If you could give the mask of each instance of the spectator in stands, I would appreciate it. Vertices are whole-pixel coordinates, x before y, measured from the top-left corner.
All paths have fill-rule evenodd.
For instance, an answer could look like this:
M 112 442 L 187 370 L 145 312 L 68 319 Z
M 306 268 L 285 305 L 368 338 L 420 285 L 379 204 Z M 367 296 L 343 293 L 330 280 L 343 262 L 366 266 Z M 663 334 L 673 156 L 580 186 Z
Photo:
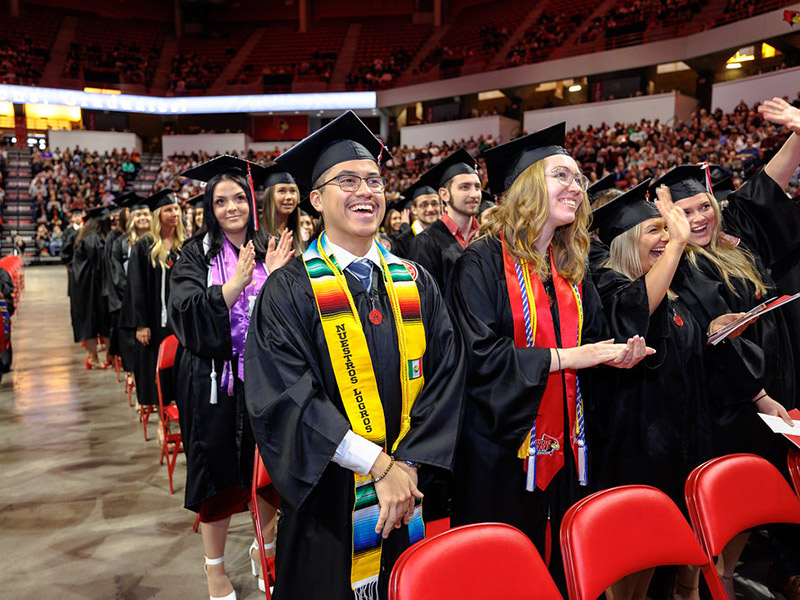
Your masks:
M 34 241 L 36 248 L 37 254 L 48 253 L 48 246 L 50 242 L 50 235 L 46 225 L 44 223 L 40 223 L 37 228 L 37 232 Z

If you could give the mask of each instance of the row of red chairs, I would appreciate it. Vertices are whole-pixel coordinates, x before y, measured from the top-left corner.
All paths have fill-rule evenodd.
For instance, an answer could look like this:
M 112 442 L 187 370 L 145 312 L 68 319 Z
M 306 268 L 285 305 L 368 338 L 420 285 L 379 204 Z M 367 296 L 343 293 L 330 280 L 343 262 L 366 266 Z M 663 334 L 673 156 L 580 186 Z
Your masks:
M 710 460 L 694 470 L 687 479 L 685 491 L 691 527 L 671 498 L 651 486 L 631 485 L 600 491 L 578 502 L 567 511 L 562 523 L 560 535 L 569 600 L 594 600 L 613 584 L 629 574 L 661 565 L 695 565 L 701 568 L 713 600 L 728 600 L 713 560 L 735 535 L 750 528 L 773 523 L 800 523 L 800 453 L 792 450 L 789 460 L 795 491 L 777 469 L 762 457 L 746 454 L 730 455 Z M 485 523 L 455 528 L 414 545 L 401 555 L 391 573 L 388 600 L 439 600 L 453 598 L 465 600 L 499 597 L 509 600 L 561 600 L 561 596 L 536 548 L 524 534 L 512 526 L 496 523 Z M 475 557 L 480 554 L 482 568 L 475 570 Z
M 597 492 L 571 506 L 563 519 L 560 536 L 569 599 L 590 600 L 600 597 L 607 588 L 629 574 L 662 565 L 699 565 L 714 600 L 728 600 L 713 560 L 733 537 L 747 529 L 772 523 L 800 523 L 800 452 L 791 450 L 788 459 L 794 490 L 772 464 L 760 457 L 744 453 L 715 458 L 694 469 L 687 479 L 685 493 L 691 527 L 673 501 L 657 488 L 640 485 L 623 486 Z M 444 519 L 428 525 L 426 539 L 412 546 L 397 560 L 389 581 L 389 600 L 438 600 L 456 597 L 462 600 L 496 597 L 512 600 L 558 600 L 562 598 L 534 544 L 513 526 L 496 523 L 477 524 L 451 529 Z M 177 406 L 163 402 L 160 372 L 173 366 L 178 343 L 174 335 L 164 340 L 159 349 L 156 379 L 163 437 L 160 463 L 167 459 L 170 493 L 174 493 L 173 474 L 181 443 Z M 251 509 L 256 525 L 262 572 L 268 572 L 257 499 L 258 490 L 272 483 L 256 448 L 251 493 Z M 473 559 L 480 552 L 483 567 L 476 572 Z M 266 600 L 271 600 L 269 585 L 265 588 Z M 167 444 L 174 443 L 171 456 Z

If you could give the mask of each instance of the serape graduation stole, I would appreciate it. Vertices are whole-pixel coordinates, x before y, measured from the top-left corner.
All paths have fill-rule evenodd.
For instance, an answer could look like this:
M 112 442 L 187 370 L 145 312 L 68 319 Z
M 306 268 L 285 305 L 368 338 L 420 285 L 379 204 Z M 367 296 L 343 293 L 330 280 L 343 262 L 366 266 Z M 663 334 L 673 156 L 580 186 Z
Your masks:
M 584 423 L 584 409 L 577 374 L 573 368 L 549 373 L 537 416 L 518 452 L 527 474 L 526 489 L 532 491 L 537 488 L 544 490 L 564 464 L 564 398 L 566 394 L 570 433 L 570 443 L 575 458 L 580 485 L 587 485 L 588 481 L 586 456 L 587 452 Z M 502 244 L 505 276 L 513 318 L 515 347 L 558 348 L 549 297 L 538 275 L 533 272 L 527 261 L 515 259 Z M 557 271 L 550 252 L 551 274 L 558 306 L 562 349 L 580 346 L 583 323 L 582 285 L 569 282 Z
M 385 418 L 363 326 L 345 278 L 329 248 L 325 231 L 309 247 L 302 256 L 313 290 L 337 384 L 353 432 L 381 446 L 386 446 L 386 429 Z M 425 332 L 421 317 L 419 293 L 413 276 L 405 264 L 379 245 L 382 273 L 392 308 L 399 346 L 402 396 L 401 427 L 392 452 L 410 429 L 410 412 L 424 384 L 422 360 L 426 347 Z M 351 574 L 351 584 L 357 599 L 378 598 L 377 584 L 381 560 L 382 535 L 374 532 L 380 512 L 372 478 L 355 473 L 355 501 L 353 517 L 353 550 Z M 411 544 L 425 537 L 421 516 L 421 504 L 418 503 L 408 530 Z

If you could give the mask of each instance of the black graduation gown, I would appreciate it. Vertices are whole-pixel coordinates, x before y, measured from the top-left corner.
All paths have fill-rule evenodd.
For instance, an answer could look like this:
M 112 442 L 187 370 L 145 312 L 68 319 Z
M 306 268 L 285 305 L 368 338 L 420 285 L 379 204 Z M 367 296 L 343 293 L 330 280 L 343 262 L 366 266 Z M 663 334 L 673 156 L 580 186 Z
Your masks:
M 784 471 L 786 443 L 761 421 L 750 399 L 762 388 L 789 410 L 797 405 L 795 376 L 796 366 L 789 334 L 780 308 L 762 316 L 746 330 L 740 338 L 721 342 L 732 346 L 732 351 L 707 362 L 707 380 L 712 402 L 714 429 L 714 452 L 718 455 L 734 452 L 754 452 L 767 458 Z M 797 222 L 800 208 L 792 206 L 777 184 L 761 170 L 729 197 L 729 206 L 724 215 L 724 229 L 741 238 L 740 247 L 753 254 L 757 271 L 769 288 L 768 297 L 773 295 L 775 286 L 767 268 L 797 248 L 799 243 L 792 229 Z M 712 319 L 727 312 L 746 312 L 767 298 L 756 298 L 753 285 L 732 278 L 733 291 L 727 286 L 718 270 L 700 255 L 695 268 L 684 255 L 673 282 L 673 287 L 705 332 Z
M 282 501 L 277 552 L 275 599 L 353 599 L 350 583 L 354 493 L 353 474 L 330 460 L 350 427 L 337 386 L 310 283 L 301 256 L 270 275 L 255 305 L 245 355 L 246 400 L 259 450 Z M 395 452 L 396 458 L 420 463 L 420 485 L 425 493 L 425 480 L 434 470 L 451 470 L 461 411 L 464 373 L 463 350 L 433 278 L 421 268 L 416 269 L 427 346 L 422 365 L 426 383 L 411 412 L 412 427 Z M 369 294 L 348 271 L 344 273 L 364 328 L 387 424 L 387 445 L 390 449 L 399 432 L 402 400 L 398 372 L 399 350 L 390 303 L 381 277 L 373 270 L 373 291 Z M 380 593 L 385 599 L 391 566 L 408 544 L 407 527 L 393 531 L 383 544 Z M 382 323 L 374 325 L 367 318 L 374 305 L 383 315 Z
M 96 234 L 89 234 L 76 245 L 69 271 L 71 282 L 70 302 L 74 341 L 79 342 L 95 338 L 99 335 L 108 336 L 108 316 L 106 304 L 103 298 L 105 241 L 102 237 Z
M 684 482 L 691 470 L 711 456 L 711 428 L 704 368 L 704 333 L 687 309 L 678 302 L 666 298 L 650 316 L 645 278 L 641 277 L 633 281 L 611 269 L 600 269 L 593 276 L 613 337 L 621 343 L 638 334 L 646 339 L 647 345 L 656 349 L 656 354 L 648 357 L 632 369 L 603 369 L 596 372 L 594 382 L 603 392 L 593 394 L 594 404 L 587 408 L 590 447 L 593 453 L 591 481 L 594 490 L 629 484 L 653 485 L 666 493 L 680 506 L 684 507 Z M 710 352 L 718 349 L 708 345 Z
M 127 372 L 133 372 L 135 361 L 136 344 L 135 329 L 125 326 L 124 319 L 129 313 L 129 299 L 127 295 L 127 279 L 126 268 L 130 249 L 127 236 L 123 235 L 117 238 L 113 245 L 109 256 L 110 272 L 112 280 L 112 287 L 109 291 L 109 306 L 112 316 L 116 316 L 116 331 L 117 345 L 122 363 L 122 368 Z
M 798 293 L 800 287 L 800 204 L 787 196 L 777 183 L 768 176 L 762 168 L 739 189 L 728 197 L 728 205 L 723 214 L 724 229 L 742 240 L 746 247 L 755 250 L 772 275 L 776 288 L 769 290 L 769 296 Z M 793 353 L 795 398 L 786 400 L 787 409 L 800 406 L 799 388 L 800 378 L 800 302 L 795 302 L 779 309 L 780 315 L 789 330 L 789 339 Z
M 103 294 L 109 316 L 109 329 L 108 354 L 112 356 L 120 356 L 119 339 L 119 310 L 121 306 L 121 299 L 116 284 L 115 276 L 112 270 L 111 255 L 117 241 L 123 234 L 117 229 L 113 229 L 107 235 L 105 241 L 104 266 L 104 285 Z
M 64 231 L 63 236 L 63 241 L 59 256 L 62 263 L 66 266 L 68 278 L 67 294 L 70 296 L 71 292 L 72 281 L 70 275 L 70 268 L 74 253 L 74 243 L 79 231 L 69 225 Z
M 408 247 L 408 255 L 410 259 L 418 263 L 428 270 L 439 286 L 440 290 L 444 295 L 447 283 L 456 261 L 463 251 L 462 247 L 442 221 L 438 220 L 413 238 Z
M 392 253 L 397 256 L 403 258 L 409 258 L 409 248 L 416 236 L 411 226 L 406 228 L 390 237 L 392 244 Z
M 123 325 L 134 330 L 141 327 L 150 328 L 151 336 L 148 346 L 135 341 L 134 373 L 138 400 L 142 405 L 157 405 L 158 401 L 155 374 L 159 346 L 162 340 L 172 333 L 169 324 L 161 325 L 162 305 L 161 301 L 162 269 L 161 265 L 152 266 L 150 255 L 153 238 L 149 235 L 137 241 L 131 249 L 128 265 L 126 297 L 128 313 L 123 316 Z M 164 300 L 168 304 L 170 289 L 170 277 L 172 269 L 168 268 L 166 272 Z M 168 264 L 174 264 L 180 254 L 173 249 L 168 258 Z
M 207 286 L 209 265 L 206 260 L 201 239 L 194 238 L 187 243 L 173 269 L 170 280 L 169 321 L 180 343 L 176 364 L 176 399 L 179 411 L 182 438 L 187 460 L 187 473 L 185 493 L 185 508 L 197 512 L 201 502 L 230 487 L 249 488 L 251 484 L 255 445 L 244 401 L 244 387 L 237 377 L 232 398 L 221 386 L 223 362 L 232 358 L 230 313 L 223 296 L 221 285 Z M 215 361 L 217 404 L 211 404 L 211 361 Z M 231 365 L 236 373 L 236 362 Z
M 564 513 L 587 489 L 579 487 L 574 458 L 570 446 L 565 451 L 565 463 L 546 490 L 525 491 L 526 475 L 517 453 L 535 419 L 547 382 L 551 360 L 549 348 L 515 348 L 512 313 L 505 278 L 501 245 L 495 238 L 482 238 L 470 244 L 456 263 L 448 295 L 448 303 L 466 344 L 468 373 L 463 426 L 455 468 L 451 523 L 455 525 L 491 521 L 508 523 L 520 529 L 534 541 L 543 557 L 547 515 L 550 510 L 553 545 L 551 570 L 563 588 L 557 539 L 560 521 Z M 582 339 L 583 344 L 608 338 L 600 300 L 590 278 L 586 278 L 583 285 L 584 325 Z M 578 374 L 585 406 L 590 402 L 591 384 L 586 370 Z M 552 293 L 555 334 L 560 338 L 557 301 Z

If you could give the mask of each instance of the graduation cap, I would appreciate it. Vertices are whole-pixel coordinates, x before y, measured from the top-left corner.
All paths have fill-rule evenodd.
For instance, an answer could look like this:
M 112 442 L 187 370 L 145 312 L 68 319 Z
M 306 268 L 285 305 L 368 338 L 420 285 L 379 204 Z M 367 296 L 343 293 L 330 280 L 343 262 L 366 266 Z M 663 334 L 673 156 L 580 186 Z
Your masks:
M 186 200 L 186 204 L 194 208 L 201 207 L 204 201 L 205 193 L 200 193 Z
M 103 205 L 86 210 L 83 218 L 84 222 L 86 222 L 91 219 L 97 219 L 106 218 L 110 216 L 115 209 L 115 207 L 108 205 Z
M 489 186 L 493 193 L 499 196 L 510 187 L 519 175 L 531 165 L 543 159 L 553 155 L 569 155 L 564 148 L 566 133 L 566 121 L 557 124 L 506 143 L 484 151 L 484 156 L 489 177 Z
M 291 174 L 286 171 L 278 164 L 274 164 L 266 168 L 266 173 L 264 181 L 264 187 L 269 188 L 275 185 L 283 183 L 284 184 L 296 184 L 295 180 Z
M 603 192 L 612 189 L 616 189 L 616 176 L 613 174 L 609 174 L 594 183 L 588 187 L 587 192 L 591 205 L 596 201 Z
M 654 203 L 648 199 L 648 188 L 651 180 L 648 179 L 604 205 L 592 210 L 592 228 L 596 229 L 598 235 L 601 241 L 607 245 L 616 237 L 640 223 L 649 219 L 660 217 L 660 213 Z
M 275 162 L 292 175 L 297 184 L 309 190 L 323 173 L 337 164 L 352 160 L 373 160 L 381 167 L 382 162 L 392 157 L 383 144 L 352 111 L 347 111 L 276 158 Z
M 251 193 L 253 214 L 258 215 L 256 202 L 255 187 L 262 185 L 267 176 L 267 169 L 255 163 L 229 155 L 221 155 L 193 168 L 183 172 L 181 176 L 204 182 L 208 182 L 217 175 L 228 173 L 239 175 L 248 181 Z M 258 231 L 258 219 L 254 218 L 255 228 Z
M 232 173 L 247 179 L 248 173 L 252 174 L 254 184 L 257 186 L 263 184 L 267 174 L 267 169 L 256 163 L 242 159 L 229 155 L 221 155 L 190 169 L 183 172 L 181 176 L 203 182 L 207 182 L 216 176 L 225 173 Z
M 430 186 L 437 190 L 443 187 L 453 178 L 458 175 L 463 174 L 477 175 L 477 171 L 478 165 L 474 158 L 463 148 L 458 149 L 422 175 L 417 183 Z
M 655 195 L 655 190 L 662 185 L 666 185 L 670 190 L 673 202 L 675 202 L 703 193 L 710 193 L 710 182 L 708 178 L 708 171 L 705 166 L 693 165 L 678 165 L 651 183 L 650 191 L 651 195 Z
M 143 201 L 150 209 L 153 212 L 162 207 L 179 202 L 171 188 L 165 188 L 144 199 Z
M 134 197 L 138 197 L 135 192 L 129 192 L 125 193 L 119 194 L 113 197 L 113 201 L 118 207 L 123 208 L 127 206 L 126 203 L 129 200 Z
M 127 208 L 132 211 L 145 208 L 149 208 L 144 198 L 135 193 L 126 194 L 125 199 L 121 205 L 122 208 Z

